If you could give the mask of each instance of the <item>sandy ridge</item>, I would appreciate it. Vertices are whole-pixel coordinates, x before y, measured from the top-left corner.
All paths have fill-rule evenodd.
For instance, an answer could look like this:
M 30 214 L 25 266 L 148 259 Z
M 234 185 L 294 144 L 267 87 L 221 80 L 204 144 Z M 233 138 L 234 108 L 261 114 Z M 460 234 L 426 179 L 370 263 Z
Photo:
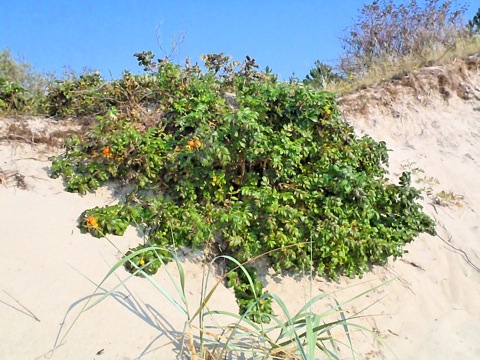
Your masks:
M 466 99 L 450 89 L 448 99 L 434 87 L 426 102 L 401 88 L 383 107 L 367 96 L 369 91 L 380 99 L 385 88 L 370 90 L 356 95 L 356 100 L 371 101 L 368 111 L 352 111 L 344 100 L 345 118 L 352 123 L 359 134 L 367 133 L 376 139 L 385 141 L 390 149 L 390 173 L 396 179 L 403 170 L 423 169 L 415 174 L 419 186 L 431 187 L 430 194 L 423 199 L 425 211 L 436 220 L 439 237 L 423 235 L 407 246 L 409 253 L 384 267 L 377 267 L 362 279 L 346 279 L 333 283 L 320 279 L 309 280 L 290 275 L 276 276 L 268 269 L 264 278 L 268 290 L 285 298 L 293 310 L 300 308 L 311 293 L 336 291 L 347 286 L 356 285 L 337 294 L 341 301 L 394 277 L 398 279 L 357 302 L 349 309 L 352 313 L 370 306 L 360 321 L 375 329 L 390 350 L 368 334 L 354 333 L 360 359 L 394 359 L 392 352 L 400 359 L 480 359 L 480 271 L 480 131 L 480 76 L 478 70 L 464 65 L 462 79 L 473 95 Z M 59 334 L 64 332 L 85 300 L 121 254 L 106 241 L 81 234 L 76 226 L 77 217 L 86 209 L 119 201 L 109 187 L 83 197 L 65 192 L 62 180 L 48 177 L 48 156 L 56 152 L 28 141 L 19 142 L 7 137 L 11 125 L 25 122 L 33 133 L 46 127 L 61 126 L 54 119 L 0 119 L 0 169 L 4 172 L 5 186 L 0 187 L 0 252 L 3 256 L 0 265 L 0 359 L 175 359 L 180 347 L 173 339 L 183 327 L 183 321 L 176 311 L 141 279 L 134 278 L 115 295 L 82 316 L 65 341 L 52 356 L 50 352 Z M 184 263 L 187 273 L 187 284 L 192 301 L 197 302 L 203 269 L 200 259 L 187 257 Z M 236 310 L 233 294 L 223 287 L 212 301 L 220 309 Z M 128 231 L 124 237 L 112 239 L 122 252 L 142 241 L 134 231 Z M 7 172 L 21 174 L 27 187 L 23 191 Z M 454 195 L 456 200 L 438 199 L 441 191 Z M 159 272 L 158 281 L 167 284 L 167 278 Z M 164 328 L 174 329 L 169 333 Z

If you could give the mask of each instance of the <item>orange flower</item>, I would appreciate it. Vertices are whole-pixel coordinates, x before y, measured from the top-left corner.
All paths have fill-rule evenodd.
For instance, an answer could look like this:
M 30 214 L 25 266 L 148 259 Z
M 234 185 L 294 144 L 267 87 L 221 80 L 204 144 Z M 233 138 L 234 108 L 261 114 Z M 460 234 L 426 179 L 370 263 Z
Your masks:
M 98 228 L 98 224 L 96 218 L 92 216 L 89 216 L 86 218 L 87 228 Z
M 114 156 L 113 155 L 109 147 L 108 146 L 104 148 L 103 151 L 103 155 L 110 157 Z
M 188 146 L 192 149 L 194 148 L 199 149 L 202 145 L 201 141 L 197 138 L 193 139 L 192 139 L 187 142 Z

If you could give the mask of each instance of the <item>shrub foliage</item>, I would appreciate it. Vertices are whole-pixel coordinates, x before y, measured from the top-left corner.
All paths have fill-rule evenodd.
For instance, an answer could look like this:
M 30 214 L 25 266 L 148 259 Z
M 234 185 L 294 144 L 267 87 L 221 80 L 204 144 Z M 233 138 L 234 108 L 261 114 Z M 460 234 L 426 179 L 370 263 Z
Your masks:
M 113 108 L 98 117 L 93 129 L 82 138 L 73 136 L 65 143 L 65 153 L 52 159 L 53 177 L 64 177 L 67 190 L 82 193 L 94 190 L 107 181 L 117 181 L 129 185 L 130 191 L 121 204 L 88 210 L 80 217 L 80 228 L 98 237 L 108 233 L 121 235 L 129 224 L 144 228 L 149 243 L 166 247 L 177 246 L 206 247 L 215 253 L 233 254 L 239 261 L 247 261 L 261 254 L 267 254 L 276 270 L 315 268 L 319 274 L 335 278 L 341 273 L 350 276 L 361 275 L 372 264 L 382 264 L 391 256 L 402 256 L 404 245 L 421 232 L 434 233 L 434 222 L 423 213 L 418 202 L 419 192 L 411 186 L 409 173 L 403 173 L 397 186 L 386 178 L 387 148 L 385 142 L 377 142 L 367 136 L 357 137 L 350 125 L 341 119 L 332 94 L 315 90 L 300 84 L 279 82 L 275 76 L 257 71 L 254 60 L 249 58 L 241 64 L 221 55 L 205 56 L 207 72 L 187 64 L 184 68 L 165 60 L 154 64 L 152 58 L 143 57 L 150 72 L 143 75 L 123 77 L 121 87 L 127 89 L 131 108 L 139 108 L 155 101 L 148 125 L 132 112 Z M 138 260 L 138 266 L 148 266 L 143 258 Z M 117 85 L 111 87 L 113 96 Z
M 480 7 L 472 19 L 468 21 L 467 25 L 467 29 L 472 36 L 474 35 L 478 35 L 480 32 Z
M 315 63 L 315 67 L 311 69 L 309 73 L 303 81 L 305 85 L 306 84 L 311 85 L 318 88 L 323 90 L 326 89 L 329 84 L 344 81 L 345 79 L 343 76 L 335 72 L 333 67 L 322 62 L 318 60 Z
M 46 90 L 49 80 L 44 76 L 37 74 L 32 68 L 30 64 L 20 61 L 16 61 L 8 50 L 2 50 L 0 53 L 0 112 L 5 112 L 7 113 L 12 111 L 26 113 L 43 113 L 45 105 L 45 98 L 44 94 Z

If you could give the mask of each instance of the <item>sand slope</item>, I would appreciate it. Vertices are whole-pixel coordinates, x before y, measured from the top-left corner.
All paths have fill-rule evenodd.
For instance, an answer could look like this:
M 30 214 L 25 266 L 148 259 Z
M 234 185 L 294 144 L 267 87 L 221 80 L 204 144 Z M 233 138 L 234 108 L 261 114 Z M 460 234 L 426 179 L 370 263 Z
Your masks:
M 432 188 L 424 200 L 425 211 L 436 220 L 438 236 L 423 235 L 407 246 L 409 253 L 384 267 L 376 267 L 362 279 L 342 279 L 337 283 L 285 275 L 276 277 L 270 269 L 264 277 L 267 289 L 283 297 L 294 311 L 304 304 L 310 293 L 330 292 L 356 285 L 335 295 L 341 301 L 392 278 L 399 278 L 347 307 L 352 314 L 373 304 L 358 321 L 375 330 L 384 344 L 370 334 L 354 332 L 355 347 L 361 359 L 480 359 L 480 168 L 480 100 L 480 77 L 477 70 L 463 64 L 463 82 L 470 87 L 471 96 L 459 98 L 454 79 L 442 92 L 438 88 L 438 73 L 431 69 L 432 77 L 415 77 L 414 81 L 433 81 L 430 92 L 412 93 L 412 87 L 396 84 L 394 96 L 388 85 L 367 90 L 343 99 L 346 119 L 353 123 L 359 134 L 368 133 L 376 139 L 385 141 L 390 149 L 392 179 L 397 179 L 402 170 L 421 168 L 424 172 L 416 171 L 415 178 L 425 180 L 416 185 Z M 143 279 L 133 278 L 114 295 L 81 316 L 61 346 L 52 354 L 51 350 L 110 268 L 122 255 L 108 241 L 81 234 L 75 225 L 78 217 L 85 209 L 118 201 L 117 194 L 108 186 L 84 197 L 65 192 L 62 181 L 48 177 L 48 156 L 60 150 L 45 150 L 43 146 L 4 139 L 10 124 L 21 120 L 3 119 L 0 123 L 0 166 L 6 186 L 0 187 L 0 272 L 0 359 L 176 359 L 180 351 L 178 342 L 171 340 L 181 335 L 184 318 Z M 203 270 L 200 257 L 183 256 L 189 300 L 195 305 L 198 301 Z M 236 311 L 233 293 L 221 287 L 212 300 L 212 307 Z M 123 238 L 109 237 L 122 252 L 142 241 L 132 229 Z M 31 129 L 59 126 L 57 122 L 44 119 L 26 119 Z M 23 175 L 27 189 L 20 189 L 13 172 Z M 173 292 L 164 272 L 154 277 Z M 451 69 L 441 69 L 441 74 L 457 68 L 455 63 Z M 116 281 L 109 281 L 104 288 L 110 288 Z M 441 196 L 441 190 L 455 197 Z M 126 277 L 125 271 L 118 271 L 119 276 Z M 344 353 L 346 359 L 352 354 Z

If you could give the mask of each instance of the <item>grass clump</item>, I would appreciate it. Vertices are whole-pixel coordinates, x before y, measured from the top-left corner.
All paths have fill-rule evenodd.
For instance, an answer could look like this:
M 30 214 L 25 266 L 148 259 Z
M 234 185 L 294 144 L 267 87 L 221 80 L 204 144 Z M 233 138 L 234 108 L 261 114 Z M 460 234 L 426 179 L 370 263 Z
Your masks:
M 211 267 L 206 265 L 202 280 L 199 304 L 192 303 L 188 295 L 190 289 L 182 263 L 174 252 L 156 245 L 143 248 L 132 249 L 123 259 L 117 262 L 98 285 L 95 292 L 87 300 L 70 326 L 63 331 L 54 347 L 62 346 L 63 342 L 81 315 L 109 297 L 116 295 L 117 289 L 125 287 L 131 276 L 120 280 L 109 291 L 105 290 L 105 282 L 117 275 L 116 271 L 123 266 L 131 269 L 132 274 L 143 277 L 158 290 L 159 294 L 178 311 L 178 315 L 184 322 L 182 335 L 171 339 L 178 351 L 178 358 L 218 360 L 228 358 L 238 355 L 242 358 L 269 359 L 299 359 L 310 360 L 322 358 L 341 359 L 346 351 L 355 358 L 353 341 L 351 334 L 355 331 L 366 331 L 375 334 L 355 321 L 359 314 L 349 314 L 343 309 L 349 304 L 386 284 L 381 284 L 359 294 L 341 303 L 334 299 L 333 305 L 322 311 L 313 310 L 321 302 L 332 302 L 332 294 L 321 294 L 311 297 L 296 313 L 291 313 L 284 301 L 275 294 L 267 293 L 255 296 L 240 314 L 222 310 L 212 304 L 212 299 L 219 286 L 227 279 L 231 281 L 239 276 L 246 280 L 243 290 L 252 294 L 256 292 L 256 283 L 252 268 L 239 262 L 232 257 L 224 255 L 212 259 L 211 265 L 218 261 L 228 261 L 231 269 L 220 279 L 211 277 Z M 171 281 L 174 290 L 167 290 L 169 286 L 156 281 L 149 266 L 153 263 L 157 263 Z M 274 304 L 279 308 L 279 313 L 275 315 L 267 308 Z M 149 260 L 143 263 L 135 263 L 140 258 Z M 256 317 L 262 317 L 269 321 L 257 321 Z M 170 261 L 172 266 L 165 266 Z

